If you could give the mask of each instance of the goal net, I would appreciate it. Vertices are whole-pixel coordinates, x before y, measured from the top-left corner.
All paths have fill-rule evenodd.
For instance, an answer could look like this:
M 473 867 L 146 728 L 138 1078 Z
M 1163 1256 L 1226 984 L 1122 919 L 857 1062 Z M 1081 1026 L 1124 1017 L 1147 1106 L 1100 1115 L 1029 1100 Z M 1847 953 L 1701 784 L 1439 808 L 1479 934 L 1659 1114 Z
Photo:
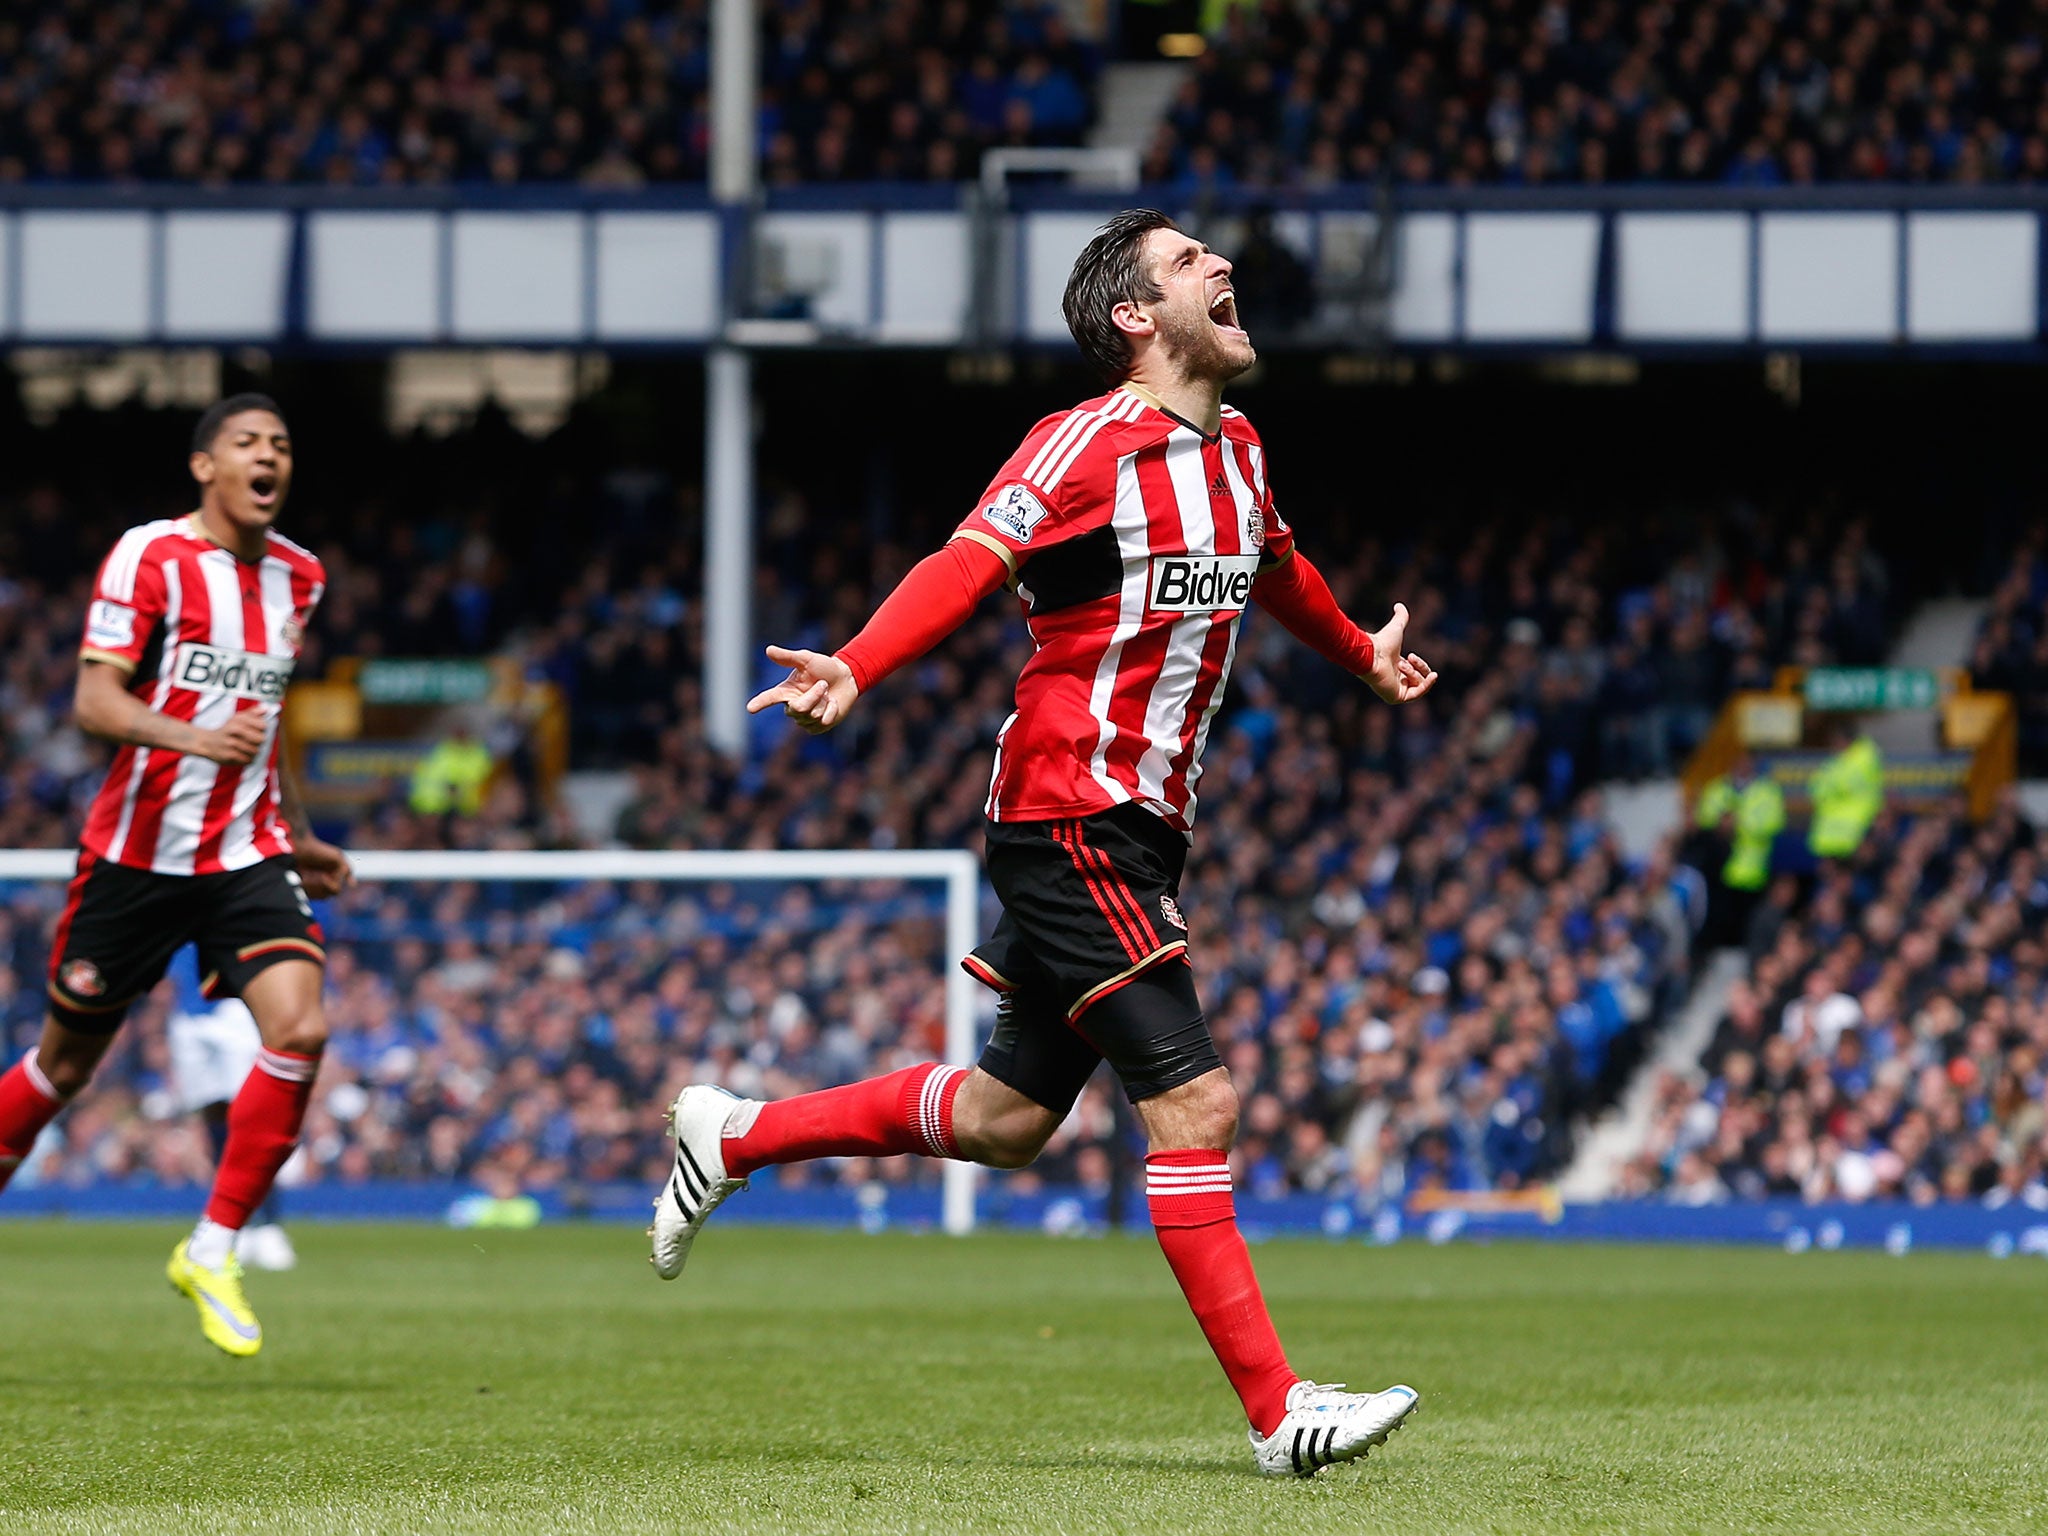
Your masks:
M 329 944 L 330 1049 L 345 1069 L 308 1119 L 307 1153 L 338 1179 L 478 1177 L 510 1184 L 522 1177 L 650 1187 L 665 1175 L 649 1133 L 649 1112 L 689 1081 L 712 1081 L 749 1096 L 780 1097 L 939 1055 L 963 1065 L 976 1056 L 982 990 L 956 963 L 977 940 L 980 869 L 966 851 L 360 852 L 352 856 L 360 884 L 321 910 Z M 0 850 L 0 884 L 17 931 L 53 921 L 75 858 L 69 850 Z M 107 1065 L 131 1080 L 140 1105 L 164 1067 L 162 998 L 131 1015 L 131 1038 Z M 976 1169 L 949 1161 L 910 1169 L 909 1176 L 940 1179 L 943 1229 L 962 1234 L 975 1225 Z M 41 976 L 18 975 L 17 995 L 39 994 Z M 132 1165 L 118 1156 L 100 1163 L 114 1173 Z

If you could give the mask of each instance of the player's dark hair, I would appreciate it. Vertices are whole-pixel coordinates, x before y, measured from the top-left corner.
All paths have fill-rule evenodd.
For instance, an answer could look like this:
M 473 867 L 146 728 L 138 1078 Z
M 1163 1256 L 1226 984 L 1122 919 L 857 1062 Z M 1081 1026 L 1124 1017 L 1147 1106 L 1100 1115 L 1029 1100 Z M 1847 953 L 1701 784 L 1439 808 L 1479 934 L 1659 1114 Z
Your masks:
M 1129 374 L 1133 362 L 1130 343 L 1112 320 L 1112 312 L 1119 303 L 1144 304 L 1157 302 L 1163 295 L 1145 261 L 1145 240 L 1153 230 L 1179 230 L 1176 220 L 1156 209 L 1132 209 L 1116 215 L 1093 237 L 1076 260 L 1064 292 L 1062 310 L 1070 330 L 1085 357 L 1111 385 L 1122 382 Z
M 226 421 L 239 414 L 250 411 L 266 411 L 284 421 L 282 410 L 270 396 L 254 392 L 243 392 L 222 399 L 207 409 L 195 427 L 191 444 L 191 452 L 210 452 L 213 443 Z

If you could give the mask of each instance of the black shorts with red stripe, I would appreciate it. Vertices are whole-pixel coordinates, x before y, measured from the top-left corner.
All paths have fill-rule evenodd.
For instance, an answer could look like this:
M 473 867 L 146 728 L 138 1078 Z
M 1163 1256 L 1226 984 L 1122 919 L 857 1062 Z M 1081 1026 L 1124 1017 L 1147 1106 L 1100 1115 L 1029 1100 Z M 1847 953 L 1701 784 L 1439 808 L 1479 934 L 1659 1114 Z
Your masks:
M 1184 972 L 1168 987 L 1132 987 L 1162 966 L 1185 966 L 1189 935 L 1177 899 L 1189 848 L 1184 835 L 1138 805 L 1124 805 L 1086 817 L 986 824 L 986 867 L 1004 911 L 993 934 L 961 963 L 1002 996 L 1003 1004 L 981 1067 L 1035 1101 L 1061 1112 L 1070 1106 L 1099 1061 L 1108 1059 L 1134 1102 L 1167 1090 L 1221 1065 Z
M 238 870 L 192 876 L 170 875 L 113 863 L 82 850 L 54 939 L 48 991 L 52 1016 L 69 1028 L 88 1033 L 109 1033 L 118 1027 L 132 1003 L 161 980 L 175 951 L 187 942 L 196 943 L 203 990 L 210 999 L 237 996 L 253 977 L 273 964 L 296 959 L 325 964 L 324 937 L 289 856 L 275 857 Z

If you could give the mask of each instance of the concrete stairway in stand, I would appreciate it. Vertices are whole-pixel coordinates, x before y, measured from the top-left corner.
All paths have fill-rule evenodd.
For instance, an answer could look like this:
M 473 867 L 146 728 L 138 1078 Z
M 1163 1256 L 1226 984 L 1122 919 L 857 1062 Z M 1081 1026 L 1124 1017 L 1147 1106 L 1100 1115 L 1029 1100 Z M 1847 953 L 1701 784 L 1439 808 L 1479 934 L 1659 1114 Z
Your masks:
M 1146 149 L 1190 66 L 1175 62 L 1112 63 L 1104 69 L 1099 81 L 1099 116 L 1089 138 L 1090 147 Z

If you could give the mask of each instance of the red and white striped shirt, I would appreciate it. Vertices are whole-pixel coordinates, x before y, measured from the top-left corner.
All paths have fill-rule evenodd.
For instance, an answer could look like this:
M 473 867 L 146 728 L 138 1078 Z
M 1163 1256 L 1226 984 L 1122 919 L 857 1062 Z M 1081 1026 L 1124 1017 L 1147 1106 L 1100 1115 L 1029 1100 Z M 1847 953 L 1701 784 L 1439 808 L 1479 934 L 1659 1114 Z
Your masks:
M 130 672 L 130 688 L 158 713 L 216 730 L 238 712 L 258 711 L 268 732 L 253 762 L 239 767 L 161 749 L 122 745 L 89 811 L 81 842 L 85 850 L 112 862 L 178 876 L 235 870 L 293 850 L 280 808 L 276 750 L 283 701 L 308 621 L 324 589 L 324 568 L 309 551 L 272 532 L 261 560 L 246 563 L 205 535 L 195 515 L 140 524 L 123 535 L 99 570 L 80 656 Z
M 1288 557 L 1294 537 L 1272 503 L 1259 436 L 1240 412 L 1226 406 L 1214 437 L 1170 413 L 1149 393 L 1128 385 L 1038 423 L 955 534 L 999 552 L 1012 571 L 1035 648 L 1018 681 L 1015 709 L 1001 729 L 987 814 L 1000 822 L 1091 814 L 1124 803 L 1138 802 L 1184 832 L 1192 828 L 1203 747 L 1231 665 L 1241 616 L 1258 571 Z

